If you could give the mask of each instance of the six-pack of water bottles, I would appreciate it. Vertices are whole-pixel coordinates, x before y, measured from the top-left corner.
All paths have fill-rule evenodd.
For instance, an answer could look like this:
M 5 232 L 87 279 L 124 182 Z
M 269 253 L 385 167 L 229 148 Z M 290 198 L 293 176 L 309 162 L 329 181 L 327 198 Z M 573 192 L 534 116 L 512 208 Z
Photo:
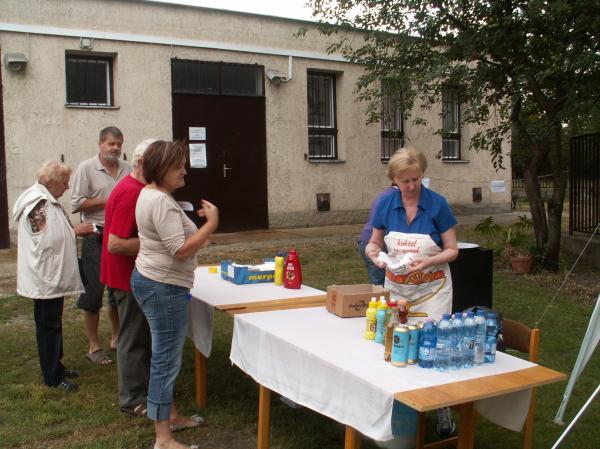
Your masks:
M 432 368 L 438 371 L 456 370 L 495 362 L 498 326 L 496 314 L 478 310 L 476 315 L 472 312 L 464 313 L 446 314 L 436 323 L 431 317 L 424 322 L 408 323 L 407 301 L 390 299 L 389 305 L 382 296 L 379 301 L 373 296 L 366 312 L 366 323 L 365 338 L 384 345 L 384 359 L 399 367 L 418 364 L 421 368 Z

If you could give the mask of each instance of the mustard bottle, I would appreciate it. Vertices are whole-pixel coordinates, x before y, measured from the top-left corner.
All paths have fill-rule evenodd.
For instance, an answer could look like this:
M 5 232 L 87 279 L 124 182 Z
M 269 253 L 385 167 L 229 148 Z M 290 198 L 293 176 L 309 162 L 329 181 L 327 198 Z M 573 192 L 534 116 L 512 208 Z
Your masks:
M 365 338 L 369 340 L 374 340 L 375 336 L 376 325 L 377 303 L 376 297 L 372 297 L 370 303 L 369 301 L 368 307 L 366 311 L 366 321 Z
M 284 285 L 283 284 L 284 262 L 284 258 L 282 254 L 280 252 L 275 258 L 275 275 L 274 284 L 278 286 Z

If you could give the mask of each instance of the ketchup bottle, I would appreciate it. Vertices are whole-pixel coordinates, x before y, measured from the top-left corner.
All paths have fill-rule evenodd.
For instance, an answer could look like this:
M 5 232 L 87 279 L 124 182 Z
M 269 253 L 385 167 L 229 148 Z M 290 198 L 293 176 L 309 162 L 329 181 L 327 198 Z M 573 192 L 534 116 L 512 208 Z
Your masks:
M 298 256 L 296 250 L 292 249 L 288 254 L 285 261 L 284 274 L 284 287 L 291 289 L 300 289 L 302 282 L 302 277 L 301 268 Z

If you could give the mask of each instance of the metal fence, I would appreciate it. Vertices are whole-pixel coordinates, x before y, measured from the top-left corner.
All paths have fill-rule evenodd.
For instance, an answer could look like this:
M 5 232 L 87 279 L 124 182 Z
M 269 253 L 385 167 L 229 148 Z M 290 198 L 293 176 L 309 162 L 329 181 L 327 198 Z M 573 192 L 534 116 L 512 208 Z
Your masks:
M 570 161 L 569 190 L 569 235 L 575 231 L 592 234 L 600 220 L 600 133 L 575 137 L 570 139 L 569 152 Z

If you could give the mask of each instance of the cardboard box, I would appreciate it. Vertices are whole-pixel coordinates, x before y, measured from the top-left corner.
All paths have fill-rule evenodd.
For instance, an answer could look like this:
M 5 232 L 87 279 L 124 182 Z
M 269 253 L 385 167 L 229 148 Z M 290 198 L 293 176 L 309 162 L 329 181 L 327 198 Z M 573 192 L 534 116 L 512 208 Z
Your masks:
M 250 267 L 252 266 L 234 266 L 232 260 L 223 260 L 221 263 L 221 277 L 224 279 L 237 284 L 250 284 L 274 282 L 274 270 L 257 270 Z M 271 261 L 274 259 L 265 259 L 265 262 Z
M 375 286 L 371 284 L 357 284 L 355 285 L 332 285 L 327 287 L 327 293 L 326 308 L 328 311 L 341 317 L 354 317 L 365 316 L 366 311 L 369 302 L 374 295 L 378 300 L 383 295 L 388 302 L 390 297 L 390 292 L 385 290 L 382 286 Z

